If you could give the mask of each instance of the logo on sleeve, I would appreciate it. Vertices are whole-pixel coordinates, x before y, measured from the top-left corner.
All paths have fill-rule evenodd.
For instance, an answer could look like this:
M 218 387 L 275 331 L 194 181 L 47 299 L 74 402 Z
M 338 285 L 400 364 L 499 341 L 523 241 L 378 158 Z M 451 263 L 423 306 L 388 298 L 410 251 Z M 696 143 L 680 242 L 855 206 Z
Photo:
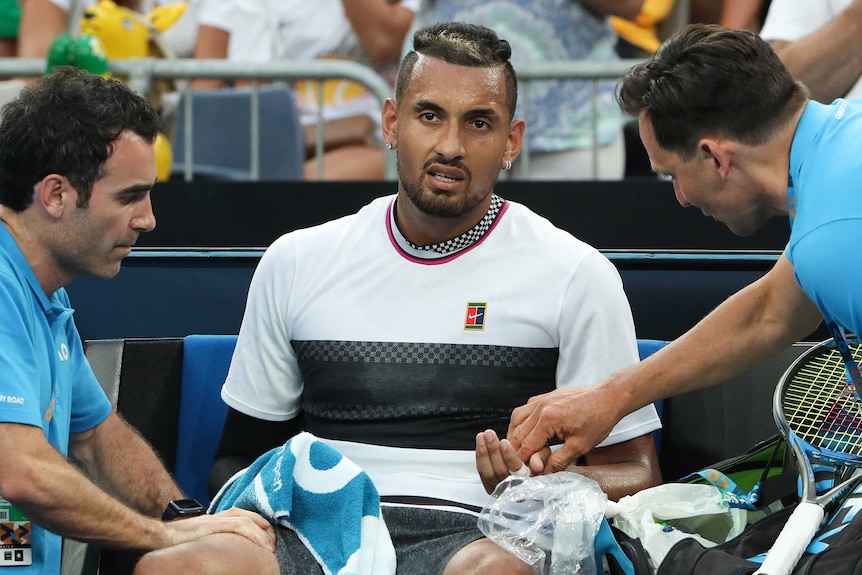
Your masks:
M 65 342 L 60 344 L 58 351 L 60 361 L 67 361 L 70 355 L 69 348 Z
M 478 331 L 484 330 L 487 304 L 486 302 L 469 302 L 467 305 L 467 309 L 464 327 L 465 330 Z

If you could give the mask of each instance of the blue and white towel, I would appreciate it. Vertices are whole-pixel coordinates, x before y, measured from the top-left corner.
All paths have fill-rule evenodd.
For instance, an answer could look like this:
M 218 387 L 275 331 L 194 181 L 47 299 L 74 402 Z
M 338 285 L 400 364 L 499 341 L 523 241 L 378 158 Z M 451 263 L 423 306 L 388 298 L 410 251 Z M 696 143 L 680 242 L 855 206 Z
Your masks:
M 209 508 L 213 512 L 238 507 L 258 512 L 272 522 L 294 530 L 319 563 L 327 575 L 394 575 L 396 565 L 395 554 L 388 530 L 380 514 L 379 494 L 367 474 L 354 463 L 309 433 L 301 433 L 278 448 L 273 449 L 259 457 L 251 466 L 232 477 L 218 493 Z

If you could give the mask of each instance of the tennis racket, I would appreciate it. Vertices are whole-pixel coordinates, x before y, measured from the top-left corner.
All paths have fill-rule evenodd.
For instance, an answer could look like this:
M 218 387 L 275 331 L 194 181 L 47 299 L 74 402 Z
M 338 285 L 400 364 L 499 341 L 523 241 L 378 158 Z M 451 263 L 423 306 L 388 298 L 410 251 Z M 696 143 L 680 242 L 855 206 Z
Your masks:
M 797 563 L 819 527 L 827 510 L 832 508 L 862 480 L 862 474 L 846 479 L 862 466 L 862 406 L 855 387 L 848 377 L 848 365 L 833 338 L 813 347 L 796 360 L 782 377 L 774 393 L 773 414 L 796 459 L 802 481 L 802 499 L 786 523 L 756 574 L 773 575 L 788 575 Z M 835 471 L 835 486 L 818 496 L 812 465 L 833 467 Z M 847 340 L 850 355 L 858 362 L 862 359 L 862 345 L 853 337 Z

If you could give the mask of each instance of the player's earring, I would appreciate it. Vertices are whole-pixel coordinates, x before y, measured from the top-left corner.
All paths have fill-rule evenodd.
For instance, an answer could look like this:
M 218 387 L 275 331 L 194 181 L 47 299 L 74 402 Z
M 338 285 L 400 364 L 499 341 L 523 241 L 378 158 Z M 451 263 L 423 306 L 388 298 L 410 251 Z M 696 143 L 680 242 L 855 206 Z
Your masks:
M 503 170 L 510 170 L 512 167 L 512 163 L 510 160 L 506 160 L 504 161 Z
M 386 145 L 387 150 L 391 150 L 393 149 L 393 145 L 389 142 L 387 140 Z

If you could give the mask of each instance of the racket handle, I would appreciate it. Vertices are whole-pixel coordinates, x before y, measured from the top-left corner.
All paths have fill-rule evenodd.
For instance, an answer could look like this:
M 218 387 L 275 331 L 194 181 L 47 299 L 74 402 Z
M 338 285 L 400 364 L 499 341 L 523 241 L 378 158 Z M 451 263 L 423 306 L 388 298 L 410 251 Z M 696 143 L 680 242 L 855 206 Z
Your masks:
M 816 504 L 808 502 L 801 502 L 791 515 L 776 540 L 760 568 L 756 571 L 755 575 L 789 575 L 797 563 L 816 532 L 824 516 L 824 511 L 822 507 Z

